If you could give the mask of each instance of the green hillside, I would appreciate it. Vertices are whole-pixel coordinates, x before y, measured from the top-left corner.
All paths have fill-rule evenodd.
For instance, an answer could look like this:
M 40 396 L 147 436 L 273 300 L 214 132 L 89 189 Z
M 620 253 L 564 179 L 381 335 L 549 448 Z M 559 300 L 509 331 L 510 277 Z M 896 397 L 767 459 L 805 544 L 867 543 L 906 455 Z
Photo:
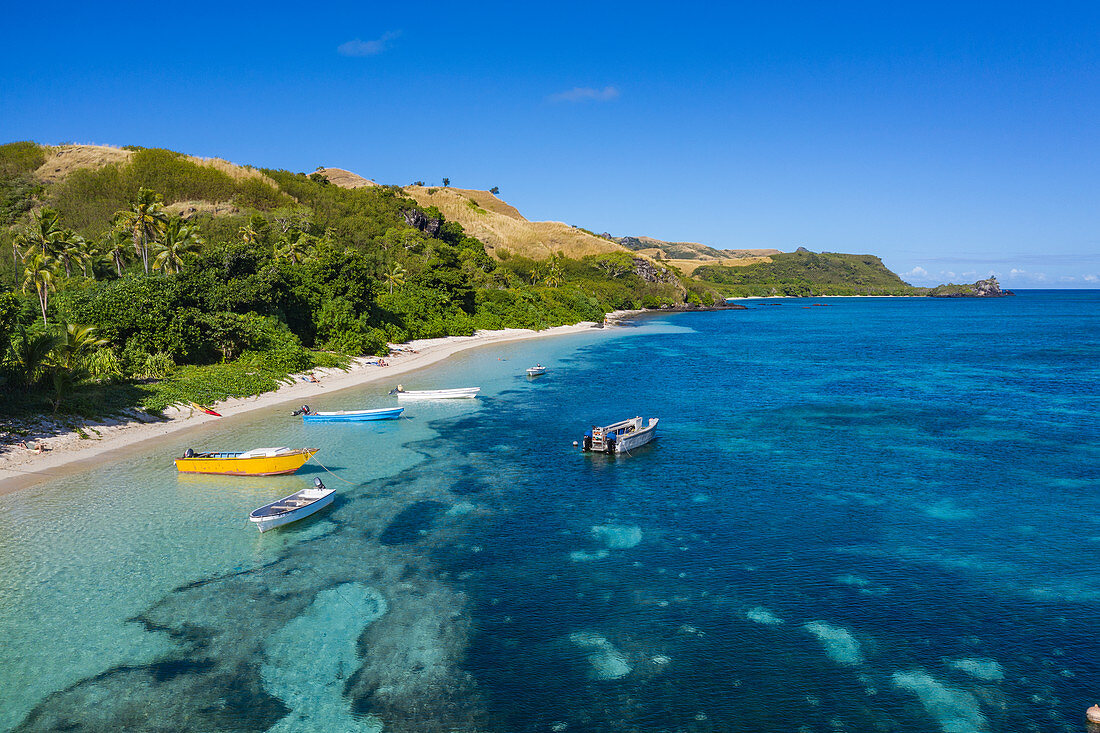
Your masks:
M 926 289 L 914 288 L 884 266 L 880 258 L 872 255 L 800 252 L 770 255 L 771 261 L 736 267 L 712 265 L 699 266 L 693 273 L 696 277 L 710 284 L 727 297 L 766 296 L 781 295 L 792 296 L 847 295 L 918 295 L 926 293 Z
M 257 169 L 155 149 L 67 146 L 56 148 L 16 142 L 0 146 L 0 391 L 8 411 L 92 413 L 132 405 L 155 409 L 180 401 L 206 402 L 270 389 L 289 373 L 363 354 L 387 353 L 387 343 L 509 327 L 540 328 L 601 318 L 608 310 L 711 301 L 714 292 L 620 251 L 569 259 L 558 254 L 539 262 L 515 256 L 494 260 L 481 242 L 431 206 L 422 206 L 392 185 L 346 188 L 331 184 L 323 174 Z

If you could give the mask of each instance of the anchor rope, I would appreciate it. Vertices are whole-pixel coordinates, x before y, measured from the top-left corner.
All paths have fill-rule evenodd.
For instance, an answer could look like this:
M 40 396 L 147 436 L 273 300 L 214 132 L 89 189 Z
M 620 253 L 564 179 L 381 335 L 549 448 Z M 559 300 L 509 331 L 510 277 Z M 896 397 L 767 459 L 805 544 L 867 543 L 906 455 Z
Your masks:
M 355 485 L 354 482 L 349 481 L 334 473 L 323 464 L 317 459 L 316 459 L 315 454 L 308 459 L 314 461 L 323 469 L 331 475 L 349 485 Z

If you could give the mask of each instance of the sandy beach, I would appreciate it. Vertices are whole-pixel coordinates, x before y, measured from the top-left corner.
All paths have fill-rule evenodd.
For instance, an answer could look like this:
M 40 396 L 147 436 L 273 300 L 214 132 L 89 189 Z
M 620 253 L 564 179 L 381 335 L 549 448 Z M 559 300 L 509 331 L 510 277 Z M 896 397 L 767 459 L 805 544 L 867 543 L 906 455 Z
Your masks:
M 148 449 L 155 441 L 223 419 L 234 417 L 279 404 L 305 402 L 312 397 L 380 381 L 398 383 L 400 375 L 437 363 L 459 352 L 487 345 L 582 332 L 599 326 L 591 321 L 537 331 L 526 329 L 509 329 L 479 332 L 469 337 L 454 336 L 408 342 L 385 359 L 388 366 L 376 366 L 377 357 L 354 359 L 348 370 L 314 369 L 318 383 L 303 379 L 303 375 L 292 375 L 294 381 L 270 392 L 220 402 L 211 407 L 226 417 L 214 417 L 190 408 L 168 408 L 162 418 L 137 413 L 129 420 L 84 421 L 81 428 L 83 435 L 74 430 L 31 441 L 32 446 L 42 442 L 47 451 L 39 453 L 16 444 L 0 446 L 0 495 L 93 467 L 102 461 L 121 457 L 124 453 Z M 607 314 L 609 324 L 634 313 L 625 311 Z

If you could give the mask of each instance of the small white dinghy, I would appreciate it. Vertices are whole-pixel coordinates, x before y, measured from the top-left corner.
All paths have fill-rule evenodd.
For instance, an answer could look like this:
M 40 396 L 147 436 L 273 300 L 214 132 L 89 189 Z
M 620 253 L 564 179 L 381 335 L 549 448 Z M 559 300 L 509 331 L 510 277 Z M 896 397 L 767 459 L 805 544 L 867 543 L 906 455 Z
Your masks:
M 313 487 L 304 489 L 282 499 L 259 508 L 250 513 L 249 518 L 257 527 L 261 533 L 273 528 L 299 520 L 309 516 L 333 502 L 335 490 L 326 488 L 319 478 L 315 478 Z
M 391 394 L 396 394 L 398 398 L 407 399 L 447 399 L 476 398 L 481 388 L 479 387 L 433 390 L 405 390 L 402 384 L 397 387 Z
M 546 367 L 540 364 L 535 365 L 537 366 L 531 367 L 526 369 L 527 376 L 532 377 L 542 375 L 546 373 L 547 369 Z

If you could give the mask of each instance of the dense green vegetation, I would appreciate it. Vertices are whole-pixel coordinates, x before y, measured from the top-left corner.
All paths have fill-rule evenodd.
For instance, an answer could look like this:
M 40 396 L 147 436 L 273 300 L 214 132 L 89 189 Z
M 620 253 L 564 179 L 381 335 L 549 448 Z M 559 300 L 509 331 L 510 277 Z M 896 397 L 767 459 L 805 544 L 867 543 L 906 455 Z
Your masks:
M 0 146 L 0 227 L 6 228 L 31 209 L 35 195 L 39 193 L 42 187 L 34 180 L 32 174 L 45 160 L 45 154 L 37 144 L 29 142 L 18 142 Z
M 348 356 L 388 353 L 388 343 L 507 327 L 541 328 L 599 318 L 608 310 L 711 300 L 706 286 L 646 282 L 626 253 L 574 260 L 558 256 L 542 263 L 518 258 L 494 262 L 481 242 L 431 208 L 422 209 L 395 187 L 338 188 L 321 175 L 272 170 L 237 176 L 166 150 L 135 149 L 130 160 L 73 172 L 60 183 L 39 185 L 31 174 L 44 160 L 43 150 L 30 142 L 0 146 L 0 193 L 7 218 L 0 229 L 0 391 L 10 411 L 97 414 L 131 405 L 157 411 L 172 403 L 201 403 L 268 390 L 294 372 L 346 362 Z M 186 220 L 171 208 L 176 202 L 190 202 Z M 203 202 L 222 203 L 214 216 Z
M 720 292 L 728 297 L 767 296 L 874 295 L 924 295 L 924 290 L 910 286 L 885 267 L 879 258 L 871 255 L 800 252 L 771 255 L 771 262 L 736 267 L 708 265 L 697 268 L 694 273 L 696 277 L 712 285 Z

